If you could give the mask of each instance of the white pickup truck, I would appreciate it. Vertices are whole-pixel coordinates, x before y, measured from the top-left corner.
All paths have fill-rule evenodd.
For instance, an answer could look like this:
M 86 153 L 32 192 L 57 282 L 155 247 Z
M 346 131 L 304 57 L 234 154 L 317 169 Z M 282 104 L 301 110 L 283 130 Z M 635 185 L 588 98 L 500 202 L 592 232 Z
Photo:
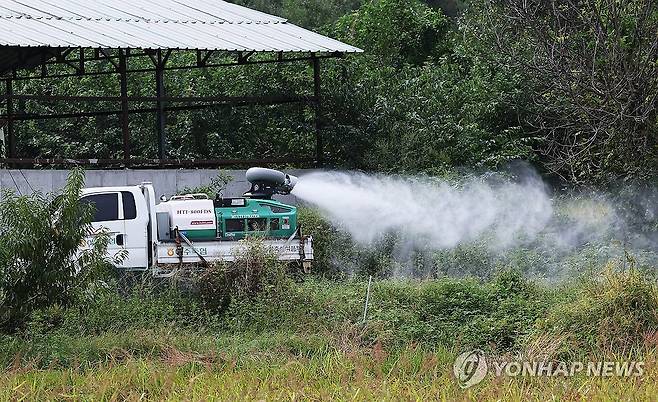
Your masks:
M 153 187 L 149 182 L 134 186 L 83 188 L 81 201 L 95 205 L 95 215 L 92 222 L 93 233 L 106 231 L 110 237 L 107 253 L 110 259 L 120 254 L 124 257 L 117 267 L 129 270 L 151 270 L 155 277 L 172 276 L 178 269 L 203 266 L 214 261 L 232 261 L 246 248 L 245 239 L 251 237 L 261 237 L 264 247 L 275 253 L 278 259 L 284 261 L 299 261 L 307 271 L 313 259 L 312 237 L 301 235 L 301 226 L 297 225 L 296 208 L 270 199 L 273 193 L 291 190 L 294 182 L 288 187 L 257 179 L 262 178 L 280 180 L 269 169 L 251 168 L 261 170 L 251 175 L 252 189 L 242 197 L 209 199 L 205 194 L 192 194 L 173 197 L 169 200 L 163 200 L 156 205 L 156 195 Z M 94 233 L 83 243 L 82 248 L 90 248 Z M 283 181 L 290 180 L 290 176 L 284 175 Z

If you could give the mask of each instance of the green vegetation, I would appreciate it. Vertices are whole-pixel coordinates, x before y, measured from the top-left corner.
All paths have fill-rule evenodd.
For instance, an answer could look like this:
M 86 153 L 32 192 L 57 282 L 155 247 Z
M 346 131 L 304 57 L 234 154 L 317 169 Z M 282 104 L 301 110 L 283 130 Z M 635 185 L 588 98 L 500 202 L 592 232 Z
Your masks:
M 366 52 L 323 63 L 323 98 L 322 129 L 329 166 L 380 171 L 446 173 L 462 168 L 479 170 L 498 168 L 518 159 L 529 160 L 547 174 L 570 183 L 604 183 L 655 178 L 656 169 L 656 125 L 658 13 L 655 2 L 645 0 L 585 2 L 552 7 L 553 2 L 502 1 L 493 3 L 484 1 L 358 0 L 347 1 L 293 0 L 241 0 L 237 3 L 289 17 L 291 21 L 363 48 Z M 242 107 L 167 113 L 168 149 L 172 158 L 228 158 L 298 157 L 314 155 L 313 115 L 308 107 L 296 105 Z M 167 92 L 192 96 L 231 95 L 311 94 L 310 67 L 303 63 L 279 65 L 255 65 L 232 68 L 166 72 Z M 116 117 L 103 117 L 18 124 L 19 153 L 24 156 L 115 158 L 122 153 Z M 99 95 L 118 92 L 118 81 L 112 76 L 62 79 L 44 84 L 33 82 L 17 85 L 17 93 L 72 93 Z M 152 119 L 130 119 L 133 156 L 154 158 L 157 152 Z M 132 96 L 153 94 L 152 77 L 143 73 L 130 76 L 129 89 Z M 17 105 L 22 113 L 68 112 L 71 105 L 46 105 L 31 101 Z M 196 55 L 175 51 L 171 61 L 194 61 Z M 131 68 L 151 61 L 130 59 Z M 101 69 L 113 68 L 103 61 Z M 149 106 L 136 102 L 134 108 Z
M 216 196 L 220 195 L 221 196 L 226 187 L 233 179 L 233 177 L 223 171 L 219 171 L 217 175 L 211 179 L 209 184 L 202 186 L 192 188 L 186 187 L 179 191 L 178 195 L 193 194 L 201 193 L 207 195 L 210 199 L 214 199 Z
M 651 342 L 658 327 L 658 288 L 654 279 L 648 279 L 648 275 L 655 275 L 655 270 L 649 274 L 640 272 L 633 264 L 626 270 L 619 270 L 619 266 L 609 263 L 599 277 L 574 290 L 576 294 L 572 302 L 560 305 L 550 312 L 544 324 L 545 328 L 556 335 L 562 336 L 571 347 L 592 349 L 596 348 L 622 354 L 629 354 L 642 347 L 644 342 Z
M 101 234 L 77 264 L 71 258 L 88 235 L 90 211 L 77 203 L 83 174 L 75 170 L 61 196 L 1 194 L 0 207 L 0 366 L 0 399 L 251 399 L 430 400 L 655 399 L 658 355 L 658 260 L 654 247 L 658 217 L 653 213 L 658 194 L 648 186 L 641 197 L 625 184 L 635 181 L 649 183 L 656 178 L 658 3 L 644 0 L 555 3 L 543 1 L 297 0 L 235 0 L 241 4 L 288 17 L 294 22 L 363 48 L 367 52 L 323 63 L 323 128 L 328 164 L 343 169 L 454 176 L 461 170 L 497 169 L 519 159 L 531 161 L 546 177 L 569 185 L 625 183 L 609 196 L 616 210 L 603 213 L 625 222 L 623 242 L 609 236 L 584 212 L 594 209 L 576 195 L 557 195 L 555 203 L 560 222 L 579 216 L 576 247 L 559 247 L 540 238 L 510 249 L 494 250 L 484 240 L 444 250 L 406 250 L 406 261 L 398 258 L 401 240 L 392 232 L 370 246 L 360 245 L 309 207 L 298 210 L 305 233 L 313 234 L 316 261 L 311 276 L 277 262 L 252 238 L 251 249 L 232 264 L 218 264 L 196 276 L 167 281 L 124 277 L 109 269 L 102 258 L 105 241 Z M 168 149 L 172 158 L 255 158 L 312 155 L 314 118 L 308 107 L 286 105 L 168 113 Z M 461 391 L 451 371 L 456 355 L 478 347 L 494 358 L 526 357 L 553 361 L 576 360 L 645 361 L 644 377 L 513 378 L 488 376 L 481 385 Z M 192 95 L 309 94 L 310 66 L 287 64 L 166 73 L 168 93 Z M 116 117 L 100 117 L 56 122 L 45 120 L 17 124 L 20 155 L 105 158 L 121 156 Z M 62 79 L 42 86 L 27 81 L 17 92 L 102 95 L 119 92 L 113 76 Z M 150 119 L 130 120 L 135 157 L 156 157 L 155 133 Z M 22 113 L 66 112 L 71 105 L 47 105 L 29 101 L 16 105 Z M 151 76 L 131 75 L 130 95 L 152 95 Z M 188 191 L 221 192 L 229 179 L 221 175 L 207 187 Z M 368 277 L 373 279 L 367 318 L 362 320 Z M 195 55 L 176 53 L 171 58 L 193 60 Z
M 58 197 L 35 194 L 28 196 L 18 196 L 11 191 L 3 191 L 0 197 L 0 296 L 0 328 L 16 328 L 34 309 L 55 304 L 67 306 L 84 297 L 89 285 L 111 261 L 106 261 L 104 256 L 108 238 L 102 233 L 97 234 L 94 241 L 80 252 L 79 247 L 89 241 L 90 224 L 94 211 L 87 206 L 79 203 L 80 192 L 84 184 L 84 174 L 82 170 L 73 170 L 65 187 Z M 74 260 L 75 253 L 79 253 L 79 258 Z
M 479 387 L 462 390 L 457 386 L 448 368 L 452 365 L 453 355 L 422 352 L 416 349 L 405 350 L 397 354 L 379 354 L 375 352 L 352 352 L 326 351 L 311 357 L 298 356 L 279 350 L 275 353 L 258 355 L 251 351 L 245 361 L 239 363 L 230 356 L 183 352 L 172 347 L 167 354 L 152 360 L 131 358 L 117 353 L 108 363 L 91 370 L 67 369 L 50 369 L 46 371 L 27 371 L 16 369 L 0 375 L 0 398 L 137 400 L 141 399 L 158 400 L 345 400 L 506 400 L 516 401 L 539 400 L 618 400 L 651 399 L 655 394 L 655 369 L 646 372 L 647 381 L 618 377 L 593 380 L 585 377 L 576 377 L 565 380 L 560 378 L 535 378 L 509 381 L 487 380 Z
M 442 264 L 464 265 L 481 260 L 464 278 L 443 274 L 422 280 L 391 278 L 390 265 L 395 263 L 386 244 L 364 251 L 308 208 L 300 216 L 306 228 L 318 233 L 316 272 L 306 277 L 277 261 L 257 239 L 249 239 L 249 248 L 232 263 L 218 264 L 198 274 L 160 282 L 147 275 L 129 278 L 94 268 L 103 261 L 89 256 L 75 276 L 66 260 L 48 256 L 44 250 L 63 247 L 83 235 L 88 212 L 77 203 L 82 174 L 74 170 L 61 197 L 19 197 L 9 194 L 2 201 L 9 207 L 31 202 L 30 212 L 58 206 L 52 218 L 65 223 L 66 211 L 76 212 L 67 235 L 51 236 L 46 243 L 35 241 L 30 252 L 45 256 L 40 262 L 61 276 L 47 283 L 28 253 L 23 255 L 22 283 L 32 284 L 16 311 L 6 296 L 5 304 L 11 313 L 0 336 L 0 366 L 7 369 L 0 379 L 1 397 L 34 399 L 73 398 L 191 398 L 249 399 L 257 397 L 389 399 L 432 398 L 543 399 L 555 394 L 565 398 L 606 398 L 651 394 L 655 370 L 658 322 L 658 286 L 652 269 L 628 254 L 601 264 L 601 255 L 584 250 L 566 260 L 578 274 L 556 284 L 529 278 L 523 267 L 537 265 L 537 254 L 519 249 L 506 266 L 479 256 L 475 246 L 457 248 L 441 255 Z M 511 378 L 487 377 L 482 384 L 464 392 L 452 376 L 452 364 L 458 353 L 478 347 L 494 358 L 517 356 L 547 360 L 642 360 L 648 366 L 643 378 Z M 2 242 L 4 252 L 26 250 L 11 247 L 19 229 L 54 227 L 52 221 L 37 225 L 27 209 L 9 209 L 21 220 L 2 218 L 9 229 Z M 332 256 L 338 249 L 358 258 L 352 276 L 338 270 Z M 367 274 L 378 277 L 372 285 L 367 316 L 363 319 Z M 16 266 L 1 259 L 3 272 L 12 273 Z M 19 294 L 5 280 L 3 295 Z
M 361 322 L 366 282 L 360 280 L 336 281 L 309 278 L 293 285 L 285 275 L 254 292 L 245 292 L 238 279 L 228 306 L 208 303 L 213 297 L 207 293 L 196 294 L 150 284 L 137 285 L 128 295 L 120 296 L 113 286 L 86 303 L 65 308 L 55 306 L 33 312 L 30 321 L 20 333 L 0 336 L 0 363 L 8 369 L 0 378 L 4 397 L 51 398 L 63 395 L 75 398 L 137 398 L 142 394 L 150 398 L 203 398 L 213 396 L 224 399 L 332 397 L 341 399 L 480 398 L 545 399 L 557 394 L 561 398 L 607 398 L 652 395 L 655 370 L 656 293 L 654 280 L 634 269 L 627 271 L 607 270 L 600 276 L 559 289 L 537 285 L 512 272 L 503 272 L 492 282 L 449 279 L 422 281 L 380 280 L 373 284 L 368 321 Z M 548 358 L 643 359 L 648 367 L 643 378 L 512 378 L 503 380 L 488 376 L 484 383 L 466 391 L 460 389 L 452 376 L 452 364 L 457 353 L 475 347 L 482 347 L 492 356 L 527 355 Z M 602 341 L 589 342 L 590 336 Z

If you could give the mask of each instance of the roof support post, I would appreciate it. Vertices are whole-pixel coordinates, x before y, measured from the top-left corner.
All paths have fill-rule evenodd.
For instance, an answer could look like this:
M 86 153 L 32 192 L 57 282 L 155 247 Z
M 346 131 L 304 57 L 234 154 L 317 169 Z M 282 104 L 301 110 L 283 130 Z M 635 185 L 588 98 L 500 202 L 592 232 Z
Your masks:
M 323 147 L 324 147 L 321 129 L 322 129 L 322 115 L 321 92 L 320 63 L 320 59 L 313 54 L 312 57 L 313 70 L 314 86 L 314 120 L 316 140 L 316 164 L 318 167 L 322 167 L 324 163 L 324 154 Z
M 84 75 L 85 73 L 85 52 L 84 48 L 80 47 L 79 50 L 79 65 L 77 70 L 77 74 L 80 75 Z
M 120 75 L 120 85 L 121 107 L 121 121 L 123 144 L 123 154 L 125 163 L 125 167 L 129 167 L 130 161 L 130 141 L 129 118 L 128 90 L 127 75 L 127 64 L 126 55 L 122 49 L 119 49 L 119 66 L 118 70 Z
M 16 143 L 14 129 L 14 124 L 13 89 L 13 83 L 11 78 L 5 80 L 6 88 L 6 98 L 7 115 L 6 128 L 7 126 L 6 135 L 6 154 L 7 158 L 16 158 Z
M 168 53 L 163 60 L 162 51 L 158 49 L 157 52 L 155 67 L 156 89 L 156 95 L 157 99 L 156 104 L 156 128 L 158 136 L 158 156 L 160 160 L 166 159 L 166 139 L 165 126 L 166 120 L 165 103 L 162 98 L 165 96 L 164 75 L 164 68 L 168 57 Z

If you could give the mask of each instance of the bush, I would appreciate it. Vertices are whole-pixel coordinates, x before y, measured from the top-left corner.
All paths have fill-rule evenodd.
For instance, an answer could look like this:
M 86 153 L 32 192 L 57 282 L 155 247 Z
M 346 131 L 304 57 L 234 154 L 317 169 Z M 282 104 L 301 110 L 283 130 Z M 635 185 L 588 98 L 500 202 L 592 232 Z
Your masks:
M 314 260 L 313 265 L 312 272 L 324 276 L 336 278 L 344 275 L 344 267 L 340 262 L 340 256 L 351 254 L 354 248 L 353 244 L 347 233 L 341 232 L 321 215 L 317 210 L 309 207 L 298 207 L 298 218 L 299 222 L 302 226 L 303 233 L 313 237 Z
M 155 286 L 153 282 L 147 279 L 143 283 L 134 285 L 130 290 L 120 289 L 110 286 L 97 291 L 94 298 L 65 308 L 53 306 L 36 310 L 31 314 L 26 326 L 25 335 L 34 337 L 55 333 L 70 335 L 98 335 L 108 332 L 122 332 L 127 329 L 150 330 L 175 327 L 200 329 L 212 325 L 215 317 L 208 311 L 193 297 L 189 294 L 169 286 Z
M 277 260 L 277 256 L 265 247 L 261 239 L 250 238 L 246 240 L 246 248 L 242 252 L 235 256 L 235 262 L 219 262 L 204 270 L 198 279 L 198 291 L 203 302 L 211 310 L 220 312 L 225 311 L 233 302 L 252 302 L 256 297 L 265 298 L 275 297 L 289 289 L 291 279 L 287 275 L 285 265 Z
M 413 333 L 403 334 L 402 339 L 419 341 L 431 345 L 444 345 L 488 348 L 500 351 L 518 349 L 525 337 L 532 333 L 537 320 L 543 316 L 551 303 L 550 295 L 525 279 L 518 272 L 506 271 L 499 274 L 491 283 L 481 284 L 473 280 L 457 280 L 447 279 L 429 282 L 420 287 L 417 301 L 411 309 L 417 323 Z
M 377 54 L 383 63 L 395 65 L 401 65 L 406 63 L 420 65 L 430 57 L 438 57 L 447 51 L 445 37 L 449 35 L 450 27 L 449 22 L 441 12 L 430 7 L 418 0 L 377 0 L 365 2 L 356 12 L 341 17 L 336 23 L 334 29 L 337 36 L 351 44 L 361 47 L 371 54 Z
M 186 187 L 179 191 L 177 195 L 196 194 L 200 193 L 202 194 L 206 194 L 210 199 L 214 199 L 217 195 L 221 196 L 229 183 L 233 180 L 232 176 L 226 172 L 220 170 L 215 177 L 211 178 L 210 183 L 196 187 Z
M 259 244 L 252 240 L 249 251 L 243 254 L 232 267 L 215 267 L 199 281 L 202 304 L 194 295 L 166 287 L 162 289 L 138 288 L 121 298 L 112 290 L 101 292 L 92 301 L 63 308 L 53 306 L 33 312 L 25 336 L 37 340 L 51 336 L 97 335 L 119 333 L 129 330 L 167 332 L 188 329 L 207 334 L 267 335 L 273 333 L 324 336 L 331 343 L 363 346 L 381 343 L 389 349 L 415 343 L 425 348 L 482 348 L 497 353 L 527 351 L 536 341 L 551 342 L 553 351 L 564 338 L 561 353 L 602 352 L 626 353 L 656 339 L 658 300 L 656 286 L 652 279 L 634 268 L 630 270 L 608 270 L 598 278 L 576 284 L 569 288 L 546 288 L 526 279 L 518 271 L 501 271 L 490 281 L 484 283 L 474 279 L 445 278 L 428 281 L 381 280 L 373 282 L 367 321 L 362 321 L 367 282 L 359 280 L 337 281 L 314 277 L 293 285 L 280 264 L 258 250 Z
M 57 305 L 67 306 L 72 303 L 95 277 L 107 266 L 105 256 L 107 237 L 101 234 L 95 236 L 90 249 L 82 252 L 79 247 L 91 235 L 90 224 L 93 214 L 91 207 L 80 204 L 79 199 L 84 181 L 83 170 L 73 170 L 68 177 L 67 183 L 61 194 L 44 196 L 38 193 L 30 196 L 18 196 L 9 191 L 3 192 L 0 204 L 0 297 L 0 327 L 11 330 L 19 327 L 33 309 Z
M 540 326 L 541 330 L 553 335 L 566 337 L 564 348 L 588 352 L 600 350 L 624 353 L 643 347 L 645 340 L 654 337 L 658 328 L 658 288 L 654 278 L 638 269 L 633 259 L 628 258 L 628 269 L 619 261 L 609 262 L 603 272 L 596 277 L 587 280 L 574 290 L 576 294 L 569 300 L 565 301 L 549 312 L 548 316 Z
M 412 342 L 431 348 L 442 346 L 479 347 L 503 351 L 520 349 L 525 339 L 533 333 L 537 321 L 543 317 L 554 302 L 552 294 L 526 280 L 517 272 L 500 273 L 494 282 L 486 284 L 470 279 L 445 279 L 422 282 L 414 281 L 384 280 L 373 282 L 367 321 L 363 323 L 363 310 L 367 285 L 366 281 L 349 281 L 339 282 L 313 278 L 270 297 L 259 296 L 248 301 L 232 302 L 223 328 L 240 332 L 259 332 L 287 330 L 296 333 L 323 333 L 336 339 L 351 338 L 357 331 L 362 341 L 381 342 L 389 346 L 402 346 Z

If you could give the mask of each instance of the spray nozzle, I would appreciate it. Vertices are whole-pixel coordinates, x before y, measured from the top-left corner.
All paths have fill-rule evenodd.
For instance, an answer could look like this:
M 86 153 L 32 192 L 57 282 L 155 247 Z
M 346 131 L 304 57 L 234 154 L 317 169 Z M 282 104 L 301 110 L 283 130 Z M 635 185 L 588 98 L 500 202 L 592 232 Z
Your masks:
M 256 167 L 254 167 L 247 170 L 246 177 L 251 184 L 250 190 L 243 194 L 245 197 L 256 198 L 270 198 L 275 194 L 281 194 L 285 195 L 290 193 L 299 179 L 295 176 L 286 174 L 278 170 Z

